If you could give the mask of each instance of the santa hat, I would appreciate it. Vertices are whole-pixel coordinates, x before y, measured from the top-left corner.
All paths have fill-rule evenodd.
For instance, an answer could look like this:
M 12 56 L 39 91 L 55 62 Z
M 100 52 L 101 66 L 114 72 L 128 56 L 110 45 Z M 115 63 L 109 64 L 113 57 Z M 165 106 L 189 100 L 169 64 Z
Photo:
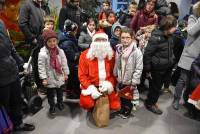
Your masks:
M 189 97 L 188 102 L 192 104 L 198 109 L 200 110 L 200 83 L 193 92 L 191 96 Z
M 94 42 L 97 38 L 101 38 L 102 40 L 102 38 L 107 40 L 108 42 L 108 36 L 105 32 L 101 31 L 97 31 L 92 38 L 92 42 Z
M 46 43 L 49 39 L 54 38 L 58 39 L 58 37 L 55 31 L 51 30 L 44 30 L 42 36 L 44 40 L 45 44 L 46 44 Z

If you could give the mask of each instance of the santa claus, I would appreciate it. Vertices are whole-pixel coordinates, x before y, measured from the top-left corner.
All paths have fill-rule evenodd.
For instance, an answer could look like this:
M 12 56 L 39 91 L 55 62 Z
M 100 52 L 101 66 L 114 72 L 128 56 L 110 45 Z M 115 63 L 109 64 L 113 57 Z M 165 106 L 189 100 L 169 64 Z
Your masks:
M 82 91 L 80 97 L 80 106 L 88 110 L 93 108 L 95 104 L 95 100 L 99 98 L 102 94 L 103 93 L 108 93 L 108 96 L 111 110 L 119 110 L 120 108 L 120 102 L 118 97 L 114 89 L 116 83 L 116 79 L 113 75 L 114 61 L 115 63 L 114 53 L 112 49 L 108 40 L 108 36 L 104 33 L 102 32 L 98 32 L 92 37 L 92 42 L 89 49 L 86 50 L 81 54 L 79 64 L 79 68 L 78 73 Z

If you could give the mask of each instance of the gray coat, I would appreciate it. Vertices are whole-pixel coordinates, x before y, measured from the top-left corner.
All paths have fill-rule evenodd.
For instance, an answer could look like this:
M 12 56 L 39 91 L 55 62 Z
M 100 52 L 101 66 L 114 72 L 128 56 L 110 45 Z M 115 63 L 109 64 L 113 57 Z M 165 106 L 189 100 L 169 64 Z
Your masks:
M 89 47 L 92 42 L 92 37 L 88 34 L 87 29 L 83 29 L 85 30 L 81 31 L 78 41 L 78 43 L 79 47 L 83 49 L 84 50 L 86 50 L 88 47 L 89 49 Z
M 191 69 L 191 65 L 193 61 L 197 58 L 200 52 L 200 18 L 195 17 L 197 16 L 191 15 L 189 18 L 188 23 L 188 27 L 187 29 L 188 35 L 187 39 L 186 44 L 184 47 L 184 49 L 182 53 L 181 57 L 179 61 L 178 66 L 186 70 L 190 70 Z
M 116 53 L 116 60 L 114 70 L 114 74 L 117 78 L 119 83 L 121 83 L 127 85 L 131 85 L 140 84 L 140 78 L 142 73 L 143 67 L 143 57 L 142 52 L 138 49 L 136 45 L 134 45 L 133 51 L 131 53 L 125 66 L 125 70 L 123 78 L 122 77 L 122 71 L 120 65 L 121 67 L 121 57 L 118 52 L 117 50 Z
M 46 47 L 42 47 L 39 53 L 38 60 L 38 67 L 39 75 L 41 79 L 47 79 L 48 83 L 47 87 L 50 88 L 60 88 L 65 83 L 64 74 L 67 75 L 69 75 L 69 69 L 67 64 L 67 60 L 63 50 L 59 48 L 58 47 L 59 53 L 58 58 L 61 64 L 62 70 L 63 70 L 63 74 L 58 74 L 50 65 L 50 57 L 49 52 Z

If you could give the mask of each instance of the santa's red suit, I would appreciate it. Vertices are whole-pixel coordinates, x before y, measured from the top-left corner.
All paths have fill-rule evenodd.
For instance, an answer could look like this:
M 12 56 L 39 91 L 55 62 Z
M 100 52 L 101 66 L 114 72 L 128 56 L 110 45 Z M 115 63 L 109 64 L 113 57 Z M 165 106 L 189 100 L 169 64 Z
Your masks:
M 103 59 L 100 59 L 94 56 L 93 58 L 90 57 L 92 53 L 91 54 L 93 45 L 91 44 L 90 48 L 86 50 L 81 54 L 79 62 L 79 68 L 78 73 L 82 91 L 80 97 L 80 106 L 83 108 L 88 110 L 94 107 L 95 103 L 95 100 L 99 98 L 102 94 L 102 92 L 108 92 L 108 96 L 111 110 L 119 110 L 121 106 L 119 98 L 114 90 L 115 84 L 116 84 L 116 80 L 114 76 L 113 75 L 114 64 L 115 60 L 114 56 L 114 52 L 112 52 L 112 55 L 104 57 Z M 109 39 L 105 33 L 98 33 L 94 35 L 92 39 L 94 43 L 96 38 L 104 38 L 107 40 Z M 112 51 L 112 48 L 109 48 L 110 51 Z
M 196 88 L 191 95 L 188 100 L 189 103 L 193 104 L 196 108 L 200 110 L 200 83 Z

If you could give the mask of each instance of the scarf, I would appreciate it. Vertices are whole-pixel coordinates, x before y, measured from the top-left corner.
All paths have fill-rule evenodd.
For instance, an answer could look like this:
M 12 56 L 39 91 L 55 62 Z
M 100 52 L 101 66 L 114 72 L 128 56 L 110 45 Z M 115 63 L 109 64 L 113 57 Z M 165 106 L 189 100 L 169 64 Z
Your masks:
M 94 35 L 96 31 L 94 30 L 93 32 L 89 32 L 91 31 L 87 28 L 87 33 L 91 36 L 89 37 L 93 37 L 93 35 Z
M 62 72 L 61 65 L 57 56 L 59 53 L 58 48 L 57 47 L 51 48 L 48 47 L 48 48 L 50 55 L 50 66 L 54 69 L 55 69 L 56 72 L 60 74 L 62 74 Z
M 133 41 L 129 46 L 125 48 L 125 46 L 124 48 L 122 44 L 117 45 L 117 50 L 119 54 L 120 55 L 121 55 L 123 59 L 128 60 L 128 58 L 133 50 L 135 45 L 136 45 L 136 42 Z

